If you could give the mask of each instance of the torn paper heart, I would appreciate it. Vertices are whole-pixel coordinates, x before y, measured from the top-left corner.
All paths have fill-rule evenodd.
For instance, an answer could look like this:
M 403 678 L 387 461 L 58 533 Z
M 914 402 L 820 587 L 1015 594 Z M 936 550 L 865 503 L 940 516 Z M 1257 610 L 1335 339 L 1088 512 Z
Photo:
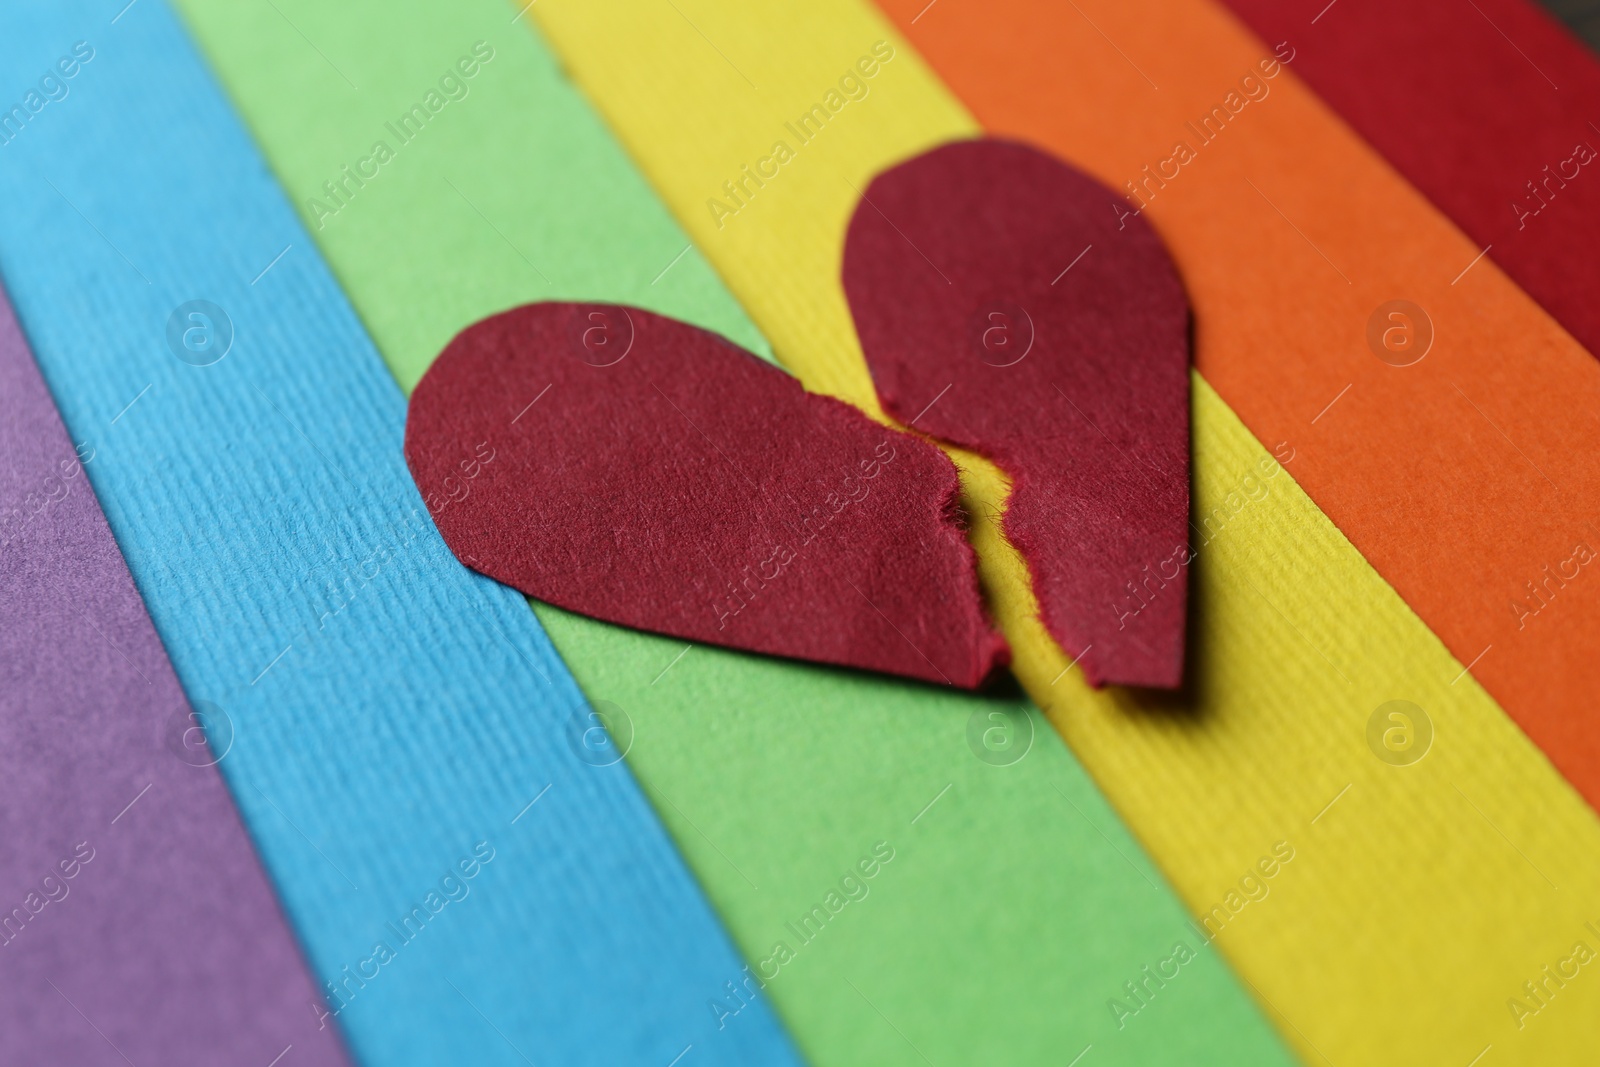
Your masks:
M 917 429 L 994 459 L 1014 481 L 1003 530 L 1031 567 L 1044 625 L 1093 682 L 1174 688 L 1182 682 L 1187 582 L 1189 498 L 1189 349 L 1187 300 L 1170 258 L 1153 230 L 1108 189 L 1058 160 L 1020 144 L 982 139 L 945 145 L 881 174 L 870 184 L 849 225 L 842 279 L 876 388 L 887 411 Z
M 938 450 L 831 398 L 805 393 L 794 379 L 716 335 L 637 308 L 545 302 L 523 306 L 476 323 L 453 339 L 423 378 L 412 397 L 404 443 L 408 464 L 448 545 L 465 564 L 540 600 L 610 622 L 732 648 L 879 671 L 974 688 L 1010 656 L 980 605 L 974 556 L 958 520 L 956 469 Z

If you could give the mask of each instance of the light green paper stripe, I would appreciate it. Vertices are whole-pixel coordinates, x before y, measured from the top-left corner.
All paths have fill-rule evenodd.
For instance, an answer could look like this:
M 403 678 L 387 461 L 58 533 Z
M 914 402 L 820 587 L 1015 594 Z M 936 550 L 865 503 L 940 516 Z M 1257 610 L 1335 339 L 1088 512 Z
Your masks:
M 625 708 L 636 728 L 630 763 L 748 960 L 770 960 L 779 941 L 794 954 L 765 989 L 806 1054 L 817 1064 L 1067 1063 L 1092 1044 L 1080 1067 L 1161 1062 L 1250 1064 L 1290 1062 L 1286 1052 L 1214 952 L 1202 947 L 1176 900 L 1050 726 L 1034 709 L 1005 721 L 987 716 L 1019 707 L 1019 698 L 977 696 L 685 644 L 534 606 L 587 695 Z M 473 320 L 541 298 L 633 303 L 713 329 L 770 359 L 771 350 L 557 66 L 539 37 L 499 1 L 316 4 L 300 0 L 177 0 L 186 18 L 404 389 L 410 390 L 446 341 Z M 406 143 L 388 128 L 481 40 L 494 54 Z M 1182 940 L 1200 954 L 1119 1030 L 1107 1002 Z M 790 929 L 881 841 L 895 854 L 808 943 Z M 1034 735 L 1026 757 L 1005 767 L 979 761 L 968 735 L 1001 722 Z M 380 139 L 393 153 L 330 217 L 309 201 L 336 204 L 321 188 L 371 155 Z

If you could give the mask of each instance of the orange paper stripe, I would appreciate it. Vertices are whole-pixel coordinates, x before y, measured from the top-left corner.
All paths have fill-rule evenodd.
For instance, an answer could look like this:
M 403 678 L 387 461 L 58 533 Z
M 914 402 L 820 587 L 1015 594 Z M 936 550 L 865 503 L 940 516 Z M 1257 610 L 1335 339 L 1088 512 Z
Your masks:
M 1600 497 L 1600 365 L 1292 74 L 1293 42 L 1264 44 L 1209 0 L 1132 4 L 1079 0 L 1075 11 L 1045 14 L 1025 0 L 925 6 L 925 0 L 884 0 L 889 14 L 990 131 L 1040 143 L 1129 195 L 1169 243 L 1195 308 L 1196 359 L 1202 373 L 1263 444 L 1293 448 L 1292 475 L 1586 797 L 1600 802 L 1600 740 L 1594 696 L 1600 693 L 1600 564 L 1592 501 Z M 1421 361 L 1403 367 L 1419 344 L 1429 322 L 1432 342 Z M 1398 299 L 1422 309 L 1388 317 Z

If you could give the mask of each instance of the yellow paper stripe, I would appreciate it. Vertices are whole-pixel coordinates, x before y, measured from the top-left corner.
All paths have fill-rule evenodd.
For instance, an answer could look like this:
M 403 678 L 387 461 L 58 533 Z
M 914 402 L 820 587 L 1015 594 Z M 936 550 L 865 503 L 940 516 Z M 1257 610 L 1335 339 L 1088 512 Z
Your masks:
M 1195 513 L 1226 515 L 1192 566 L 1193 615 L 1189 691 L 1171 698 L 1090 690 L 1041 627 L 1024 566 L 996 529 L 1006 485 L 992 465 L 959 452 L 988 594 L 1016 652 L 1016 674 L 1057 725 L 1197 916 L 1211 915 L 1224 951 L 1307 1062 L 1462 1066 L 1492 1045 L 1486 1064 L 1579 1062 L 1600 1036 L 1600 962 L 1559 986 L 1543 977 L 1582 942 L 1600 951 L 1600 872 L 1600 822 L 1559 775 L 1197 375 L 1194 394 Z M 545 0 L 531 9 L 558 53 L 774 346 L 778 358 L 812 390 L 837 395 L 882 418 L 839 284 L 843 236 L 860 191 L 877 172 L 944 140 L 978 134 L 976 123 L 872 7 L 850 0 L 783 7 L 710 0 L 606 4 Z M 1417 704 L 1436 731 L 1429 753 L 1409 767 L 1380 762 L 1367 740 L 1369 718 L 1392 699 Z M 1240 883 L 1280 840 L 1295 850 L 1263 900 L 1249 901 Z M 880 40 L 892 48 L 858 99 L 826 96 Z M 841 100 L 816 132 L 794 126 L 802 114 Z M 1522 985 L 1544 981 L 1538 1001 Z M 757 187 L 745 167 L 770 175 Z

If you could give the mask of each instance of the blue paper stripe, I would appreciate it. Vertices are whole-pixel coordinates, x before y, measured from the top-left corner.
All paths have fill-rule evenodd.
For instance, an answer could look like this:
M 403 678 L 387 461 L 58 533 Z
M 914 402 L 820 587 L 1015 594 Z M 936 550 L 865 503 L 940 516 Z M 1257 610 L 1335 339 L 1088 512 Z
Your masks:
M 19 105 L 0 143 L 0 269 L 69 429 L 96 448 L 93 485 L 189 696 L 225 708 L 237 735 L 221 765 L 319 980 L 342 979 L 349 1000 L 338 1019 L 357 1057 L 370 1064 L 642 1063 L 664 1065 L 692 1045 L 682 1064 L 796 1062 L 788 1041 L 763 1003 L 720 1032 L 704 998 L 743 966 L 625 767 L 580 760 L 584 699 L 520 596 L 460 568 L 435 533 L 402 463 L 403 399 L 343 295 L 171 13 L 159 0 L 109 0 L 89 5 L 8 4 L 0 44 L 0 112 Z M 210 301 L 232 322 L 232 346 L 218 363 L 169 341 L 169 317 L 189 301 Z M 441 879 L 475 850 L 494 856 L 470 878 Z M 69 79 L 55 66 L 80 41 L 94 53 Z M 410 941 L 396 930 L 414 905 L 423 908 Z M 173 885 L 203 908 L 206 886 Z

